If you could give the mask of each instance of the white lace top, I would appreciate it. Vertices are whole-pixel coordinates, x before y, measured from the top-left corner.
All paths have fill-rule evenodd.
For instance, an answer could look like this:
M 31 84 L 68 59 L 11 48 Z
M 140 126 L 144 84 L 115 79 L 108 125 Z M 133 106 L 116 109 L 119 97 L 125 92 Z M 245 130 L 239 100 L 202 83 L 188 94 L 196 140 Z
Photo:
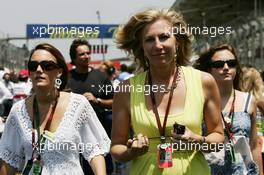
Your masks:
M 109 152 L 110 144 L 110 140 L 98 119 L 93 109 L 88 101 L 84 96 L 72 93 L 70 94 L 70 100 L 63 118 L 57 129 L 54 133 L 53 139 L 46 139 L 42 155 L 43 166 L 42 175 L 82 175 L 83 172 L 79 162 L 79 152 L 81 151 L 84 157 L 89 161 L 95 156 L 101 154 L 105 154 Z M 7 121 L 4 132 L 0 141 L 0 159 L 4 160 L 7 163 L 21 171 L 22 171 L 27 161 L 31 159 L 32 153 L 32 123 L 26 109 L 25 100 L 22 100 L 13 105 L 13 106 Z M 35 137 L 37 141 L 37 133 Z

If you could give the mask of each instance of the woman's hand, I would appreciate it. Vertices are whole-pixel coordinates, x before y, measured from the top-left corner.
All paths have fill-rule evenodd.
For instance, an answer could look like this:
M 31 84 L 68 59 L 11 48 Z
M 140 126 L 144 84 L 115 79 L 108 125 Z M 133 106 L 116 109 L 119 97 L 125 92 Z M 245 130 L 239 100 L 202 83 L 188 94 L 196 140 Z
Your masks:
M 178 143 L 180 139 L 183 142 L 198 142 L 202 140 L 198 138 L 197 135 L 192 132 L 189 128 L 185 127 L 185 131 L 184 134 L 178 134 L 174 131 L 172 131 L 172 142 L 174 143 Z
M 173 144 L 173 149 L 178 150 L 197 150 L 204 151 L 203 145 L 206 141 L 206 137 L 193 133 L 189 128 L 185 127 L 185 131 L 184 134 L 178 134 L 174 131 L 172 131 L 172 139 L 171 137 Z M 206 149 L 208 148 L 206 147 L 205 147 Z
M 147 137 L 148 136 L 143 136 L 141 133 L 137 135 L 137 137 L 132 138 L 134 139 L 129 139 L 127 142 L 128 153 L 132 155 L 139 156 L 143 155 L 148 152 L 149 146 L 149 141 Z
M 17 173 L 16 169 L 11 166 L 3 161 L 4 160 L 0 160 L 0 174 L 3 175 L 13 175 Z
M 98 102 L 97 101 L 96 97 L 91 93 L 89 92 L 87 92 L 82 95 L 85 96 L 88 100 L 89 101 L 93 102 L 94 103 Z
M 104 155 L 98 155 L 96 156 L 90 161 L 90 165 L 95 175 L 106 175 L 106 167 L 105 160 L 103 156 Z

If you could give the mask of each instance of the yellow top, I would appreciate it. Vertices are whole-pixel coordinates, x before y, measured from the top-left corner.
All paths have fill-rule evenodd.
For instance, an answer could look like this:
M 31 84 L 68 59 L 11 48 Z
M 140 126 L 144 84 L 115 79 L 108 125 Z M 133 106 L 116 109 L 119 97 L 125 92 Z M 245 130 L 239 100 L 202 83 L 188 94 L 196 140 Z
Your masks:
M 130 170 L 130 175 L 142 175 L 140 174 L 149 175 L 175 175 L 190 174 L 203 175 L 210 174 L 208 165 L 203 155 L 200 151 L 173 151 L 173 166 L 170 168 L 160 169 L 157 164 L 157 146 L 160 142 L 160 135 L 155 116 L 152 112 L 148 111 L 145 104 L 145 93 L 138 88 L 134 91 L 130 91 L 131 119 L 134 135 L 141 133 L 149 137 L 150 147 L 148 153 L 133 160 Z M 204 96 L 202 87 L 201 76 L 201 72 L 190 67 L 183 67 L 182 65 L 183 76 L 186 86 L 186 91 L 185 104 L 183 112 L 177 115 L 169 115 L 167 121 L 165 133 L 166 133 L 167 141 L 171 138 L 171 131 L 175 122 L 186 126 L 196 134 L 201 134 L 201 129 L 203 117 Z M 146 72 L 144 72 L 130 79 L 130 85 L 136 87 L 145 85 Z M 164 116 L 159 117 L 163 125 Z

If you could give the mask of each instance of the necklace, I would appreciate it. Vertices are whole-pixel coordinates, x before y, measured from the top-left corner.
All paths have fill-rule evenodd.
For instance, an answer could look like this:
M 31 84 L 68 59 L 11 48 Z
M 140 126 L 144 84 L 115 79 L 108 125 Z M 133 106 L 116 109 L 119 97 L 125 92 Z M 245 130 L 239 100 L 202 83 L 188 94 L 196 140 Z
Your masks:
M 176 75 L 176 81 L 173 81 L 171 87 L 169 87 L 165 88 L 164 94 L 165 93 L 170 93 L 168 92 L 173 91 L 177 88 L 178 82 L 179 82 L 181 77 L 180 78 L 181 72 L 180 74 L 181 70 L 180 67 L 177 66 L 177 69 L 175 75 L 176 73 L 175 77 Z

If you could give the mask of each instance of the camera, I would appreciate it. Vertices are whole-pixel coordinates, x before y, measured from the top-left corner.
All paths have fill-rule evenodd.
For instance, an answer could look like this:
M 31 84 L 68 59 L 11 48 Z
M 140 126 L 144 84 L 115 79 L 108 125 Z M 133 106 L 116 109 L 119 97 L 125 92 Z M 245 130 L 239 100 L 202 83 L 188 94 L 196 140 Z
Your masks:
M 177 123 L 176 122 L 173 126 L 174 128 L 174 132 L 176 132 L 176 134 L 184 134 L 185 130 L 185 126 Z

